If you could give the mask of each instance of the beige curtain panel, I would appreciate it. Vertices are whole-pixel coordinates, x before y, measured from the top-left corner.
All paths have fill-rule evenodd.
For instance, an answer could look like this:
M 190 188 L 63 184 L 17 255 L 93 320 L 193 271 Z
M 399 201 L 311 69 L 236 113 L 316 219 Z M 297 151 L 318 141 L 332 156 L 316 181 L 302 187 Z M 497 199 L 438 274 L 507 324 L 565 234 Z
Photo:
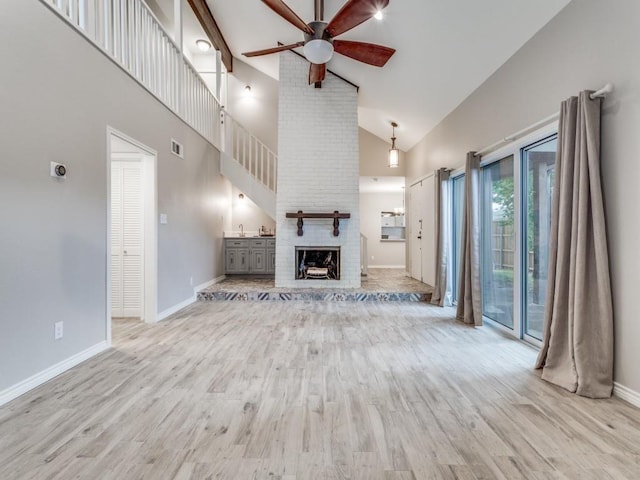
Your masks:
M 480 272 L 480 220 L 479 191 L 480 157 L 473 152 L 467 154 L 465 169 L 465 180 L 464 205 L 462 221 L 460 263 L 458 295 L 457 318 L 467 324 L 478 326 L 482 326 L 482 296 Z
M 600 174 L 600 124 L 601 98 L 591 99 L 588 92 L 582 92 L 579 96 L 568 99 L 561 106 L 555 180 L 553 195 L 547 299 L 542 347 L 535 366 L 542 369 L 542 378 L 579 395 L 594 398 L 606 398 L 611 396 L 613 379 L 613 317 L 604 210 Z
M 431 299 L 431 303 L 438 306 L 451 305 L 448 296 L 448 284 L 447 280 L 449 235 L 448 221 L 449 217 L 448 212 L 449 203 L 448 198 L 448 185 L 450 174 L 446 168 L 442 168 L 435 172 L 435 179 L 436 195 L 435 199 L 436 229 L 436 273 L 434 289 Z

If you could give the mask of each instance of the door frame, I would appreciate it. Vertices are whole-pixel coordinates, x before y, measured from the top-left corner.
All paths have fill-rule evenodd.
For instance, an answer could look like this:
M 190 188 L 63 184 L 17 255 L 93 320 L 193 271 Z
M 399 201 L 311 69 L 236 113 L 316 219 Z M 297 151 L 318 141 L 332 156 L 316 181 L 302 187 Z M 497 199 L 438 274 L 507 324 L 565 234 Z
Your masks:
M 106 162 L 107 176 L 106 229 L 107 233 L 106 240 L 106 336 L 108 344 L 111 345 L 111 300 L 112 296 L 111 271 L 111 165 L 114 155 L 111 150 L 111 139 L 115 137 L 130 144 L 140 151 L 142 167 L 144 234 L 143 249 L 143 293 L 142 297 L 143 305 L 142 319 L 147 323 L 157 323 L 157 270 L 158 252 L 157 203 L 157 152 L 149 147 L 110 126 L 107 126 L 106 138 L 107 142 L 107 153 Z

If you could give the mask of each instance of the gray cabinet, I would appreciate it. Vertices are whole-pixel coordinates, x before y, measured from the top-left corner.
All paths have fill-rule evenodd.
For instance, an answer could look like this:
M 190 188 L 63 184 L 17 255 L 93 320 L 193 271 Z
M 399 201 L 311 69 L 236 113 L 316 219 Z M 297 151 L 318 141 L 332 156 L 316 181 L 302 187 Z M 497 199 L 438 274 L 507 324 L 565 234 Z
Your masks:
M 249 244 L 249 239 L 225 239 L 225 273 L 234 273 L 236 274 L 249 273 L 250 269 Z
M 267 263 L 266 268 L 266 273 L 271 274 L 275 274 L 275 257 L 276 259 L 275 250 L 275 238 L 273 239 L 267 239 L 266 254 L 266 259 Z
M 275 274 L 275 239 L 255 238 L 227 238 L 224 242 L 224 248 L 225 274 Z

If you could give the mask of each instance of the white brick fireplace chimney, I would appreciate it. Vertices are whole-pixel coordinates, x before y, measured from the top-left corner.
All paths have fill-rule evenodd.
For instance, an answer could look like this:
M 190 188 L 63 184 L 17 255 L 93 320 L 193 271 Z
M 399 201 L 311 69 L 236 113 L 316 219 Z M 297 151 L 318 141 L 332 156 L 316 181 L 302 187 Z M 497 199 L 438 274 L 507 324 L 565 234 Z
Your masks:
M 291 288 L 360 288 L 359 154 L 357 106 L 357 90 L 351 85 L 328 73 L 320 89 L 308 84 L 309 62 L 291 52 L 280 53 L 278 160 L 277 201 L 276 286 Z M 340 246 L 341 267 L 340 280 L 296 280 L 295 249 L 297 247 L 319 247 Z M 333 219 L 304 219 L 303 236 L 297 236 L 296 219 L 285 218 L 286 213 L 300 211 L 312 213 L 349 213 L 352 218 L 340 220 L 340 235 L 333 237 Z

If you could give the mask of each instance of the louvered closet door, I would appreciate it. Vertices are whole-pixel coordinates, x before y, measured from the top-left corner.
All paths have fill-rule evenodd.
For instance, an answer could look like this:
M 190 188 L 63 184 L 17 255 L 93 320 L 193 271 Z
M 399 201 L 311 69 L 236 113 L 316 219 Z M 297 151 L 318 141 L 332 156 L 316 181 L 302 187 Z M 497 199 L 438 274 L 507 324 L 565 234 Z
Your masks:
M 112 164 L 112 317 L 142 317 L 143 271 L 143 217 L 142 194 L 142 171 L 140 162 L 114 162 Z

